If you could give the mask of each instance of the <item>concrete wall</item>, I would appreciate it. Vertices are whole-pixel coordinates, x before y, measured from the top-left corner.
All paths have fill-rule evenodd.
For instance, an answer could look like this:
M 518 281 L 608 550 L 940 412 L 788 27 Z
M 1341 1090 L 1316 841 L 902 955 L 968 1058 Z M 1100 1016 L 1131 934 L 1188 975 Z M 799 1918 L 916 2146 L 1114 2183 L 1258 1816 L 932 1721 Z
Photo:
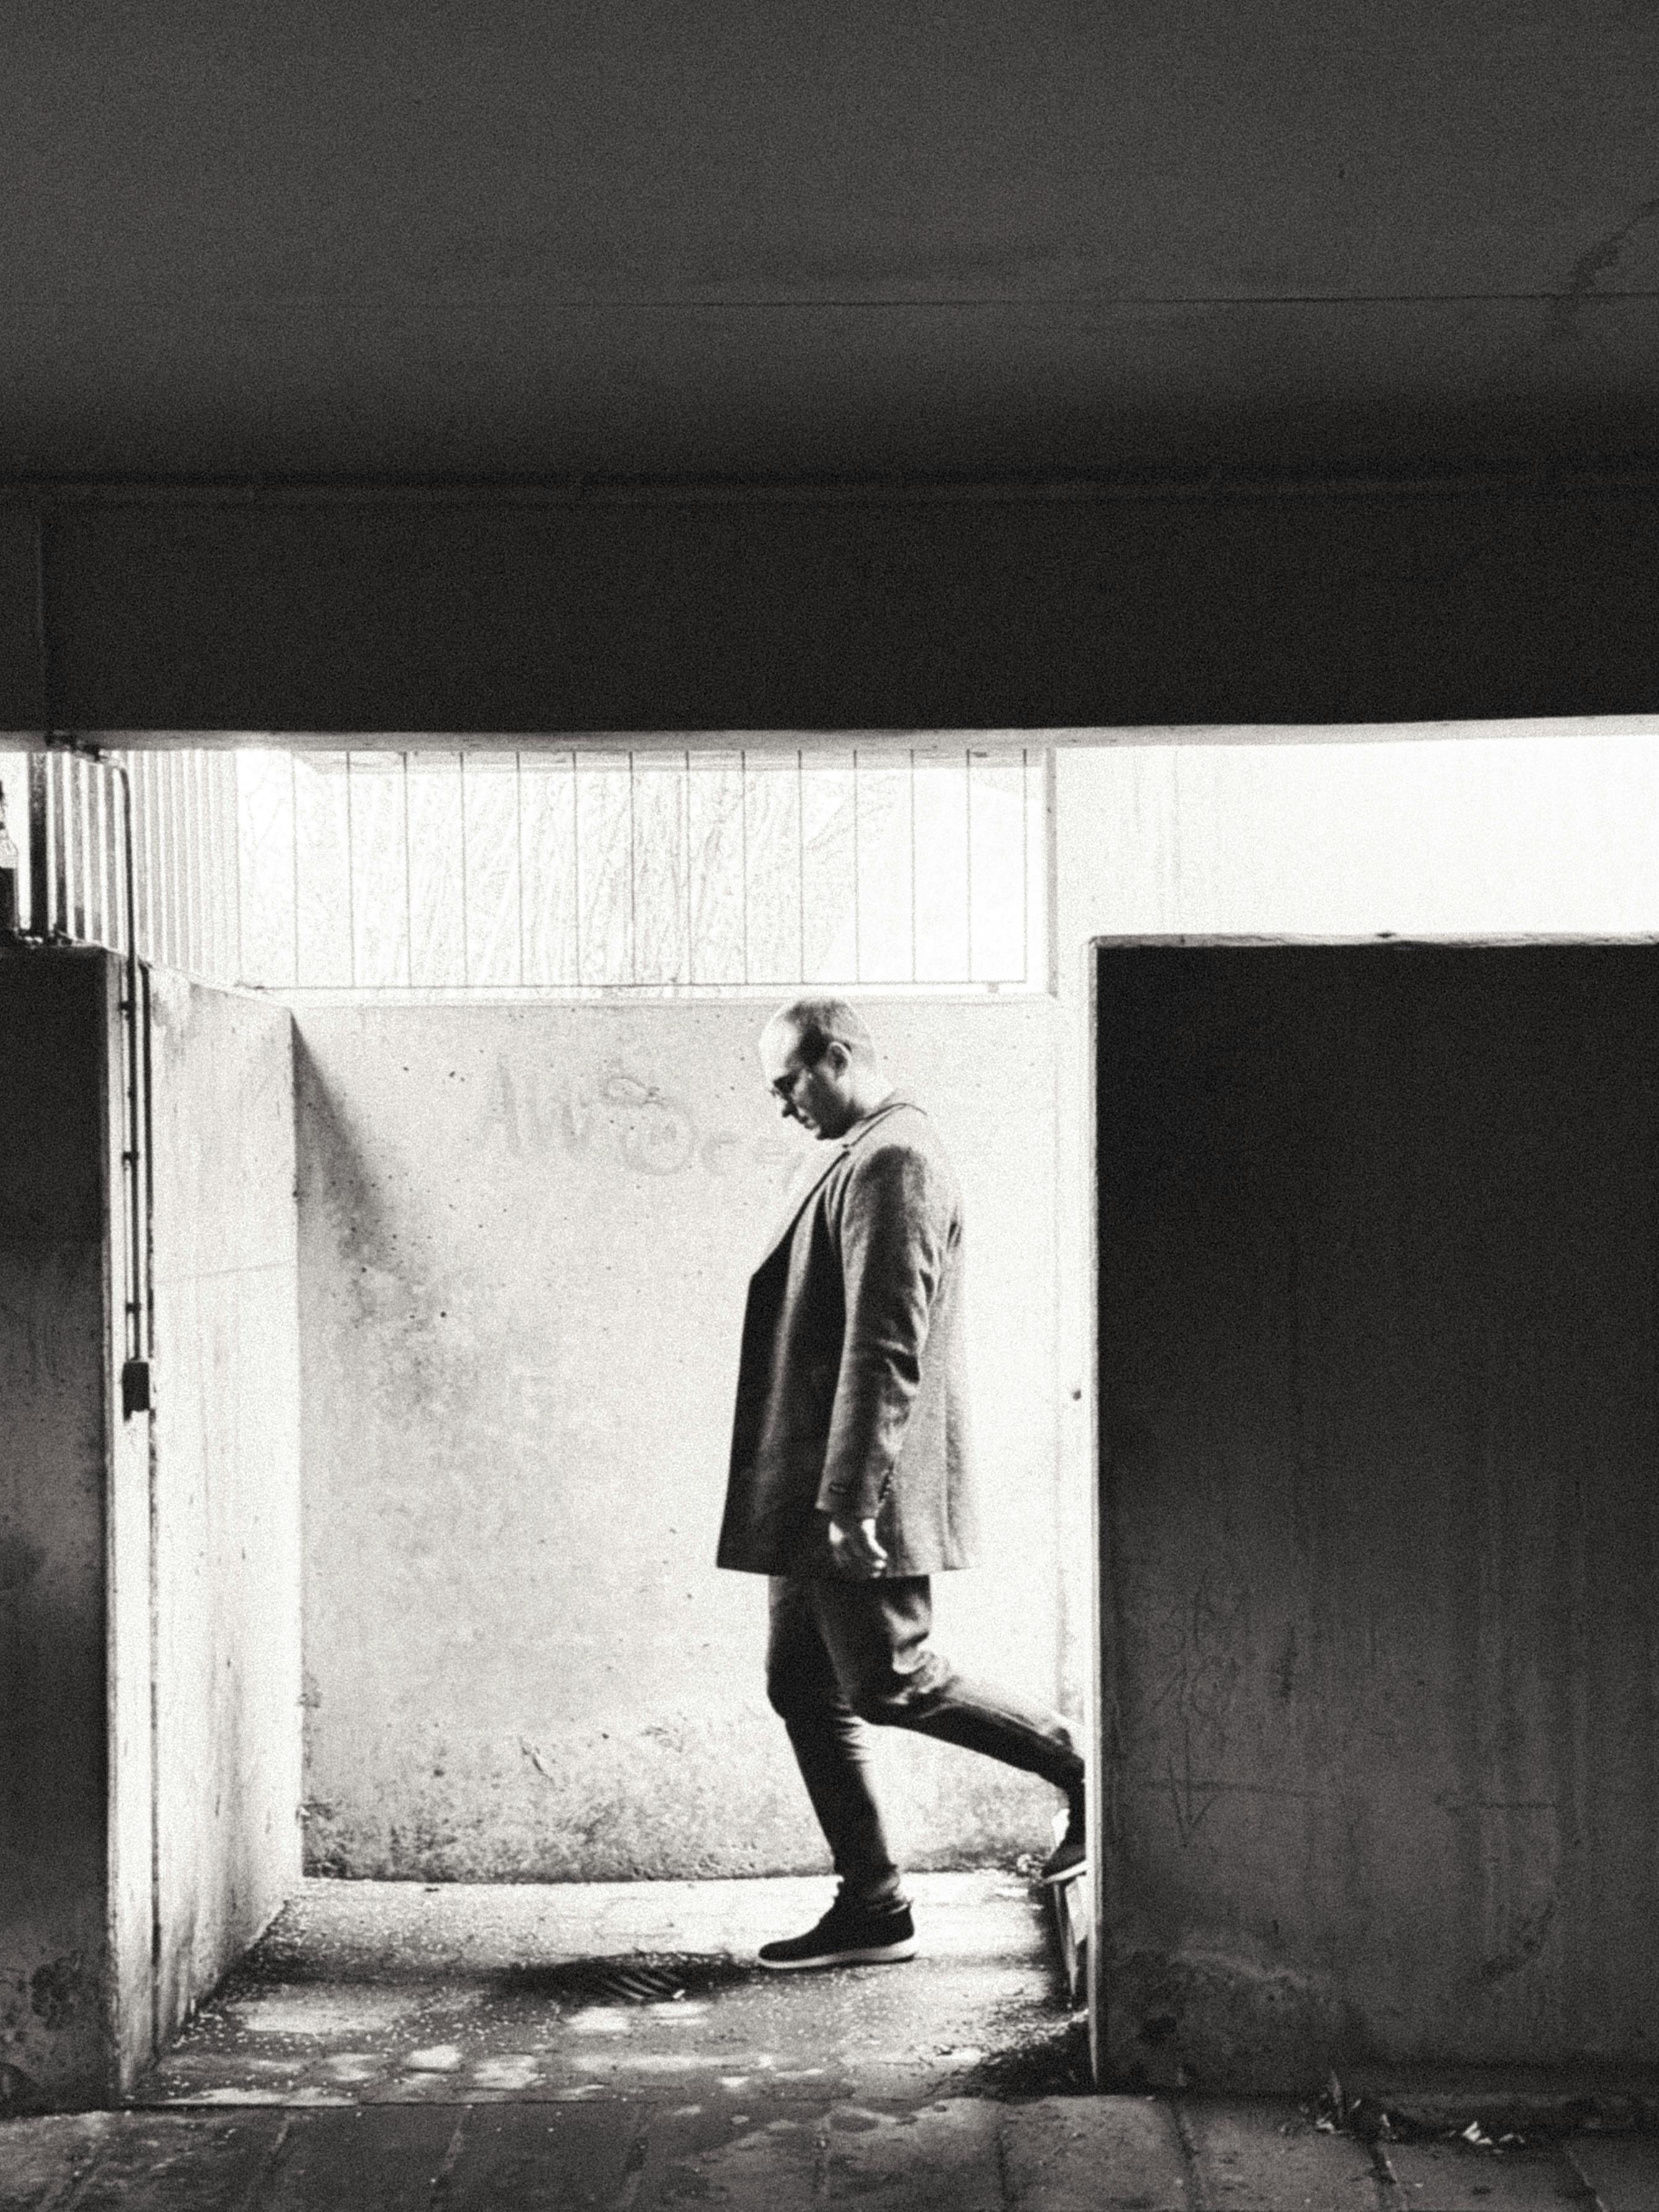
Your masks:
M 97 2105 L 125 2092 L 164 2039 L 275 1911 L 298 1874 L 299 1715 L 297 1332 L 290 1023 L 285 1010 L 154 976 L 155 1346 L 153 1417 L 120 1412 L 125 1303 L 143 1279 L 134 1262 L 118 1162 L 125 1135 L 119 968 L 102 952 L 0 953 L 0 1060 L 6 1103 L 0 1164 L 0 2108 Z
M 298 1011 L 310 1864 L 330 1874 L 495 1879 L 757 1873 L 819 1865 L 823 1850 L 761 1680 L 766 1584 L 712 1568 L 746 1278 L 802 1138 L 781 1122 L 760 1086 L 752 1048 L 764 1006 L 709 1002 L 674 1006 L 525 1005 Z M 970 1334 L 992 1573 L 940 1578 L 940 1635 L 971 1664 L 1052 1697 L 1076 1623 L 1060 1610 L 1054 1496 L 1053 1003 L 885 1003 L 876 1011 L 896 1069 L 933 1106 L 961 1167 L 970 1222 Z M 896 1825 L 916 1863 L 966 1862 L 1042 1842 L 1052 1793 L 962 1753 L 900 1740 L 882 1745 Z
M 1658 947 L 1373 948 L 1109 949 L 1102 954 L 1100 1161 L 1109 1926 L 1108 2065 L 1145 2078 L 1180 2064 L 1197 2083 L 1315 2084 L 1334 2062 L 1650 2060 L 1659 1961 L 1648 1936 L 1659 1900 L 1659 1623 L 1652 1600 L 1659 1563 L 1659 1293 Z
M 1146 743 L 1067 749 L 1056 755 L 1057 892 L 1061 992 L 1074 1003 L 1085 974 L 1081 948 L 1091 933 L 1631 933 L 1659 930 L 1659 874 L 1650 862 L 1659 824 L 1659 748 L 1652 726 L 1609 726 L 1600 733 L 1474 726 L 1370 732 L 1370 742 L 1248 742 Z
M 1069 1399 L 1093 1358 L 1095 1291 L 1087 1233 L 1091 1169 L 1085 1143 L 1093 1075 L 1089 1046 L 1087 940 L 1093 935 L 1659 933 L 1659 884 L 1650 862 L 1659 813 L 1659 754 L 1644 738 L 1489 737 L 1348 745 L 1152 746 L 1063 753 L 1057 763 L 1057 945 L 1061 1000 L 1061 1495 L 1073 1516 L 1069 1541 L 1086 1548 L 1087 1531 L 1075 1501 L 1086 1493 L 1093 1456 L 1086 1405 Z M 1310 2033 L 1470 2057 L 1513 2038 L 1543 2055 L 1582 2031 L 1581 2048 L 1642 2052 L 1632 2021 L 1634 1983 L 1611 1976 L 1603 2027 L 1572 2008 L 1589 2002 L 1560 1946 L 1564 1920 L 1539 1959 L 1469 1991 L 1437 1968 L 1420 1986 L 1420 2002 L 1385 1972 L 1376 1984 L 1375 2008 L 1332 2021 L 1330 1975 L 1350 1957 L 1376 1964 L 1356 1923 L 1322 1918 L 1331 1903 L 1313 1859 L 1279 1853 L 1277 1914 L 1256 1925 L 1261 1863 L 1239 1799 L 1219 1804 L 1184 1845 L 1166 1770 L 1162 1802 L 1141 1797 L 1133 1832 L 1134 1896 L 1177 1902 L 1159 1924 L 1181 2033 L 1173 2043 L 1138 2048 L 1132 1997 L 1156 2023 L 1169 2008 L 1146 2002 L 1146 1923 L 1129 1940 L 1141 1955 L 1133 1976 L 1106 1985 L 1123 2001 L 1109 2024 L 1116 2063 L 1170 2073 L 1182 2063 L 1212 2079 L 1243 2071 L 1243 2045 L 1283 2086 L 1304 2086 Z M 1402 1955 L 1415 1957 L 1443 1898 L 1455 1893 L 1471 1916 L 1464 1930 L 1447 1929 L 1449 1955 L 1462 1966 L 1503 1959 L 1510 1927 L 1548 1902 L 1548 1854 L 1501 1815 L 1437 1808 L 1447 1861 L 1411 1856 L 1386 1893 L 1398 1911 Z M 1487 1788 L 1492 1760 L 1518 1757 L 1540 1770 L 1574 1739 L 1565 1703 L 1584 1674 L 1559 1643 L 1563 1591 L 1554 1592 L 1549 1625 L 1507 1709 L 1489 1670 L 1468 1694 L 1487 1711 L 1484 1739 L 1465 1705 L 1465 1796 Z M 1237 1663 L 1241 1728 L 1230 1735 L 1227 1778 L 1280 1787 L 1270 1744 L 1241 1724 L 1261 1692 L 1261 1609 L 1242 1620 L 1211 1606 L 1197 1647 L 1213 1677 Z M 1522 1555 L 1540 1493 L 1523 1494 L 1524 1516 L 1463 1573 L 1471 1603 L 1484 1588 L 1483 1650 L 1489 1658 L 1522 1618 L 1537 1569 Z M 1143 1670 L 1157 1651 L 1172 1667 L 1176 1599 L 1196 1600 L 1213 1554 L 1203 1542 L 1182 1565 L 1154 1524 L 1140 1559 L 1119 1552 L 1123 1573 L 1168 1604 L 1164 1637 L 1150 1607 L 1136 1599 Z M 1403 1735 L 1370 1788 L 1360 1753 L 1326 1746 L 1347 1778 L 1356 1850 L 1397 1832 L 1389 1828 L 1389 1794 L 1408 1756 Z M 1387 1514 L 1347 1528 L 1358 1555 L 1380 1545 L 1380 1568 L 1395 1567 L 1402 1540 Z M 1488 1887 L 1467 1855 L 1468 1821 L 1498 1821 Z M 1109 1772 L 1126 1770 L 1121 1717 L 1104 1715 Z M 1411 1694 L 1455 1705 L 1457 1686 L 1434 1674 Z M 1264 1971 L 1274 1957 L 1298 1960 L 1303 1982 Z M 1295 1555 L 1267 1561 L 1267 1589 L 1279 1589 Z M 1613 1925 L 1629 1925 L 1616 1889 L 1601 1902 Z M 1305 1639 L 1295 1669 L 1294 1700 L 1307 1696 Z M 1606 1961 L 1596 1937 L 1582 1972 L 1591 1978 Z M 1127 1590 L 1108 1581 L 1107 1623 Z M 1588 1893 L 1568 1884 L 1555 1919 Z M 1143 1736 L 1134 1753 L 1145 1780 L 1151 1747 Z M 1327 1497 L 1320 1510 L 1341 1520 L 1345 1503 Z M 1310 1977 L 1316 1930 L 1329 1939 Z M 1599 1031 L 1591 1066 L 1609 1066 Z M 1599 1618 L 1593 1605 L 1577 1614 L 1587 1629 Z M 1356 1713 L 1364 1699 L 1352 1681 L 1345 1688 Z
M 96 2100 L 112 2082 L 109 2032 L 115 1992 L 106 1947 L 110 1901 L 107 1778 L 106 1489 L 112 1428 L 106 1237 L 108 973 L 100 956 L 28 959 L 0 954 L 0 2109 Z
M 1650 861 L 1659 835 L 1659 747 L 1644 731 L 1551 736 L 1498 729 L 1410 732 L 1371 742 L 1118 744 L 1061 749 L 1054 758 L 1054 943 L 1059 1002 L 1060 1355 L 1063 1507 L 1068 1516 L 1065 1557 L 1080 1563 L 1090 1549 L 1085 1504 L 1094 1482 L 1090 1397 L 1096 1294 L 1090 1243 L 1093 1164 L 1086 1145 L 1095 1079 L 1089 1042 L 1090 940 L 1097 935 L 1212 933 L 1330 936 L 1659 933 L 1659 876 Z M 1085 1575 L 1073 1604 L 1089 1604 Z
M 300 1872 L 301 1708 L 298 1311 L 291 1023 L 286 1009 L 158 972 L 153 988 L 157 1346 L 155 1429 L 158 1910 L 161 1940 L 155 2023 L 164 2038 L 215 1984 L 290 1893 Z

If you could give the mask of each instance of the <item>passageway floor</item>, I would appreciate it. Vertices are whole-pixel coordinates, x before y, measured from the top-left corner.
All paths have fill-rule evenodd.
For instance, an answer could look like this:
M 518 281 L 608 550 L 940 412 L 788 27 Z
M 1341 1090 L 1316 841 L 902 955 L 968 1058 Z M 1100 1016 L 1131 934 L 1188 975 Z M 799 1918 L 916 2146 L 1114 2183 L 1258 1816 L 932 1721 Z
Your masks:
M 833 1893 L 826 1880 L 490 1887 L 311 1881 L 141 2085 L 137 2100 L 147 2104 L 578 2101 L 608 2095 L 711 2099 L 735 2110 L 807 2094 L 908 2100 L 940 2094 L 1065 2088 L 1080 2082 L 1081 2032 L 1063 2002 L 1039 1893 L 1017 1875 L 988 1871 L 913 1878 L 921 1957 L 902 1966 L 806 1974 L 769 1974 L 753 1964 L 760 1942 L 811 1925 Z
M 1376 2142 L 1322 2130 L 1313 2109 L 1286 2101 L 1085 2094 L 1081 2028 L 1061 1998 L 1038 1894 L 1017 1876 L 995 1872 L 915 1880 L 923 1956 L 903 1966 L 774 1978 L 751 1965 L 757 1942 L 809 1923 L 829 1896 L 822 1881 L 497 1888 L 313 1883 L 120 2111 L 0 2121 L 0 2212 L 481 2212 L 523 2208 L 640 2212 L 695 2203 L 763 2212 L 855 2204 L 870 2212 L 1659 2212 L 1659 2137 L 1631 2130 L 1500 2148 L 1458 2141 Z

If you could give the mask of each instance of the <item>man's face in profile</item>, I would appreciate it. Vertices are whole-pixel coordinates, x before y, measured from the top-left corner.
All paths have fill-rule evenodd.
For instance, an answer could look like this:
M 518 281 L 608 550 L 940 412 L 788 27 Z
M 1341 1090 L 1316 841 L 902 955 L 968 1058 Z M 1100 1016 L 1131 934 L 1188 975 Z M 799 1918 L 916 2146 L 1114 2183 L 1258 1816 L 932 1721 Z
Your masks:
M 784 1117 L 796 1121 L 817 1139 L 832 1140 L 841 1137 L 856 1117 L 846 1082 L 851 1059 L 845 1046 L 833 1040 L 816 1065 L 805 1063 L 799 1036 L 787 1026 L 768 1027 L 759 1043 L 763 1075 Z

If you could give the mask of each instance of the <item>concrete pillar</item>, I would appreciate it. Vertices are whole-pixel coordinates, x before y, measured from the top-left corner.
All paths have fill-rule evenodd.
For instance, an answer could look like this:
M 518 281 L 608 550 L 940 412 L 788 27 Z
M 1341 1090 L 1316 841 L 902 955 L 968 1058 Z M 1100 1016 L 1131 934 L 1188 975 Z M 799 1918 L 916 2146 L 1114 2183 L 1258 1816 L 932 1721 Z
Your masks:
M 155 1213 L 132 1233 L 120 1156 L 131 1139 L 124 1084 L 121 963 L 96 949 L 0 951 L 0 2112 L 112 2102 L 270 1917 L 297 1879 L 300 1723 L 297 1320 L 290 1023 L 285 1010 L 160 974 L 149 979 L 154 1110 L 140 1115 Z M 152 1410 L 123 1413 L 125 1301 L 149 1291 L 145 1249 L 153 1238 L 156 1318 Z
M 105 954 L 0 955 L 0 2111 L 102 2102 L 116 2087 L 120 2013 L 116 1895 L 125 1871 L 115 1863 L 110 1649 L 112 1511 L 118 1413 L 112 1390 L 120 1313 L 112 1296 L 109 1197 L 118 1180 L 118 1103 L 111 1097 L 115 969 Z

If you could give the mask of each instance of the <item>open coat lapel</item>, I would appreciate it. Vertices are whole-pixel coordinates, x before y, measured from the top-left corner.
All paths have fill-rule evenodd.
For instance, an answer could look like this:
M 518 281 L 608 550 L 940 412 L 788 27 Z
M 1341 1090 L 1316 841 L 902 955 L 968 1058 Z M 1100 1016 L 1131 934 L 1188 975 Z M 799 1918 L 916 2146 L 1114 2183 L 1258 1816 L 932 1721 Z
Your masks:
M 838 1163 L 890 1113 L 912 1103 L 896 1091 L 873 1110 L 841 1141 L 823 1146 L 824 1158 L 813 1163 L 811 1176 L 793 1184 L 753 1272 L 759 1273 L 790 1232 L 803 1207 Z
M 755 1273 L 765 1265 L 791 1231 L 803 1207 L 841 1158 L 845 1157 L 848 1148 L 845 1141 L 822 1147 L 823 1156 L 811 1163 L 811 1172 L 803 1177 L 799 1176 L 792 1182 L 781 1212 L 756 1262 Z

